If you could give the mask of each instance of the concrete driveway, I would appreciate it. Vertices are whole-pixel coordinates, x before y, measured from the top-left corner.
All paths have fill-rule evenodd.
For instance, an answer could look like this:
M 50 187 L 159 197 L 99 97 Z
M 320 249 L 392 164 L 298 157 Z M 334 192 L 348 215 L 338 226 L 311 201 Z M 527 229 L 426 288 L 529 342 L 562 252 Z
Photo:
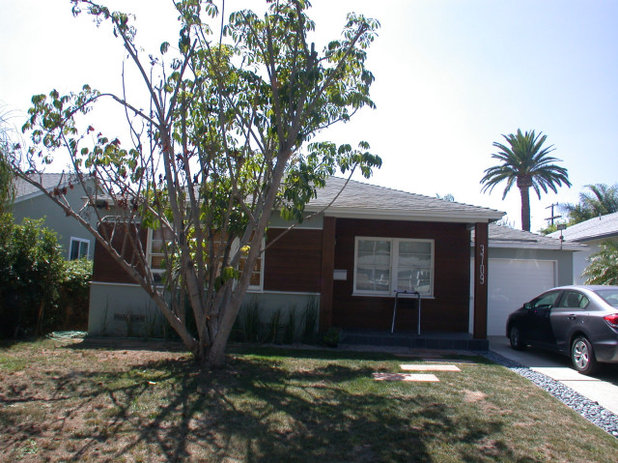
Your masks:
M 507 338 L 503 336 L 489 338 L 490 350 L 507 358 L 545 375 L 561 383 L 618 415 L 618 365 L 602 365 L 600 372 L 594 376 L 583 375 L 572 369 L 569 358 L 550 352 L 529 348 L 522 351 L 516 351 L 510 348 Z

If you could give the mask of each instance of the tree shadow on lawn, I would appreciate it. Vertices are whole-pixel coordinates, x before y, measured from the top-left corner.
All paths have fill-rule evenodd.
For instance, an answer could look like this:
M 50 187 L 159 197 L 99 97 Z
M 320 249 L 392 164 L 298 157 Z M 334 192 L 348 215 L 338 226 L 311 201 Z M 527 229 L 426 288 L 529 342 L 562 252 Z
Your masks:
M 47 397 L 25 396 L 21 400 L 38 401 L 43 404 L 65 400 L 62 417 L 56 417 L 54 433 L 77 443 L 67 454 L 67 460 L 80 461 L 90 458 L 99 461 L 132 460 L 141 455 L 159 461 L 244 461 L 248 462 L 327 461 L 436 461 L 433 448 L 446 445 L 444 440 L 453 440 L 450 451 L 460 454 L 461 461 L 506 461 L 535 462 L 532 458 L 516 458 L 509 447 L 499 440 L 504 423 L 491 417 L 476 419 L 456 414 L 450 404 L 433 398 L 431 386 L 400 385 L 390 390 L 387 383 L 372 381 L 373 367 L 362 364 L 326 363 L 313 364 L 310 359 L 324 360 L 324 355 L 315 352 L 294 368 L 286 368 L 281 357 L 268 357 L 260 350 L 260 356 L 231 355 L 226 369 L 202 372 L 189 357 L 151 361 L 132 366 L 129 371 L 76 371 L 53 377 L 54 390 Z M 50 434 L 50 425 L 44 415 L 39 423 L 27 424 L 4 418 L 0 424 L 6 432 L 12 426 L 20 427 L 21 440 Z M 392 356 L 378 354 L 373 360 L 393 360 Z M 351 360 L 365 360 L 367 355 L 354 353 Z M 341 357 L 326 353 L 326 359 Z M 72 420 L 83 424 L 77 430 Z M 461 442 L 468 443 L 461 448 L 454 445 Z M 487 441 L 492 443 L 490 449 L 483 447 Z
M 118 411 L 104 436 L 96 433 L 90 436 L 91 442 L 99 443 L 102 438 L 123 443 L 115 451 L 113 458 L 133 455 L 143 444 L 167 461 L 201 460 L 215 461 L 280 462 L 295 461 L 434 461 L 429 447 L 446 439 L 456 438 L 473 445 L 461 451 L 462 461 L 512 461 L 531 462 L 536 460 L 528 458 L 518 460 L 504 444 L 498 443 L 499 452 L 494 454 L 474 445 L 502 431 L 502 423 L 488 418 L 481 422 L 464 417 L 454 417 L 448 404 L 435 402 L 429 394 L 389 394 L 370 379 L 374 369 L 331 365 L 299 371 L 287 371 L 278 360 L 237 357 L 230 360 L 227 369 L 208 372 L 200 372 L 192 361 L 171 362 L 164 361 L 143 365 L 144 369 L 164 372 L 158 383 L 173 380 L 173 386 L 161 391 L 156 412 L 148 414 L 134 412 L 135 404 L 145 400 L 157 386 L 138 385 L 117 390 L 99 391 L 109 395 Z M 358 381 L 370 381 L 357 394 L 349 385 Z M 87 444 L 73 456 L 76 461 L 89 449 Z

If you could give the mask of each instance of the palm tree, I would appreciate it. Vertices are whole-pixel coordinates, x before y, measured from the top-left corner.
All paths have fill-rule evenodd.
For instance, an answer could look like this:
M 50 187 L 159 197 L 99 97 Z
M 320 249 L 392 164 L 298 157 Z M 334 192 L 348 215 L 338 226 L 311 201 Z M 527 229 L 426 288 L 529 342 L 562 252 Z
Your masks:
M 597 184 L 593 185 L 586 185 L 586 188 L 590 189 L 591 193 L 583 192 L 579 194 L 579 204 L 566 204 L 562 207 L 568 212 L 571 224 L 582 222 L 598 216 L 618 212 L 618 184 L 611 186 L 603 184 Z
M 553 163 L 561 160 L 548 155 L 554 150 L 554 146 L 542 147 L 547 137 L 540 132 L 537 136 L 534 131 L 522 133 L 519 128 L 516 134 L 502 135 L 506 140 L 509 146 L 494 141 L 493 146 L 499 149 L 498 153 L 492 154 L 492 158 L 502 163 L 484 170 L 485 176 L 480 180 L 483 185 L 481 192 L 490 191 L 498 184 L 506 180 L 506 184 L 502 198 L 503 200 L 515 182 L 520 191 L 521 197 L 521 217 L 523 230 L 530 231 L 530 209 L 529 190 L 532 186 L 540 200 L 541 190 L 546 193 L 550 190 L 557 193 L 557 187 L 564 184 L 570 188 L 567 169 Z

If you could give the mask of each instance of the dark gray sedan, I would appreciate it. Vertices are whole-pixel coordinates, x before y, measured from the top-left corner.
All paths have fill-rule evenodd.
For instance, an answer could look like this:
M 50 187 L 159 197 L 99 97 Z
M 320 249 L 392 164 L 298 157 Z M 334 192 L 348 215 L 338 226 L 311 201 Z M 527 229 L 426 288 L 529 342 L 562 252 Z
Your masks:
M 552 289 L 540 295 L 510 315 L 507 322 L 506 333 L 513 349 L 521 349 L 528 345 L 553 350 L 570 356 L 574 368 L 584 374 L 592 374 L 597 370 L 599 362 L 618 363 L 618 286 L 566 286 Z

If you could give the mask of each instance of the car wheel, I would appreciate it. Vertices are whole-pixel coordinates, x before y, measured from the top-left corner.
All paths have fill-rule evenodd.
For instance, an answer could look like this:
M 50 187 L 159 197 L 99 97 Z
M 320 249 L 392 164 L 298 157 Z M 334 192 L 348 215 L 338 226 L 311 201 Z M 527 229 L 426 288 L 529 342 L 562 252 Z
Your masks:
M 597 370 L 598 366 L 592 346 L 588 339 L 582 336 L 578 336 L 573 341 L 571 348 L 571 360 L 574 368 L 581 373 L 587 375 L 593 374 Z
M 519 329 L 517 325 L 513 325 L 510 329 L 509 333 L 509 337 L 511 348 L 515 350 L 521 350 L 524 348 L 524 344 L 522 343 L 520 330 Z

